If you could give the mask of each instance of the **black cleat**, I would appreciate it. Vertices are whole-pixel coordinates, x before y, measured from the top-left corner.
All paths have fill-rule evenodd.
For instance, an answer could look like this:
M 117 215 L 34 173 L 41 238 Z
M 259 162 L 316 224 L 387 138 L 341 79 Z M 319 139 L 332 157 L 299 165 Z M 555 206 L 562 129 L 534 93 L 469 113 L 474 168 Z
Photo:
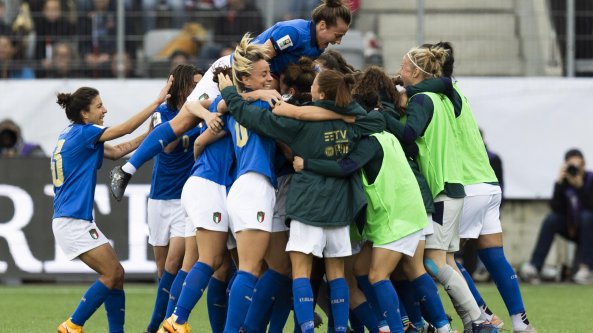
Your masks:
M 315 328 L 319 328 L 323 323 L 323 320 L 320 315 L 316 312 L 314 312 L 314 326 Z
M 117 201 L 121 201 L 124 194 L 126 188 L 132 176 L 132 175 L 123 171 L 121 166 L 117 166 L 111 170 L 110 175 L 110 184 L 109 188 L 112 195 Z

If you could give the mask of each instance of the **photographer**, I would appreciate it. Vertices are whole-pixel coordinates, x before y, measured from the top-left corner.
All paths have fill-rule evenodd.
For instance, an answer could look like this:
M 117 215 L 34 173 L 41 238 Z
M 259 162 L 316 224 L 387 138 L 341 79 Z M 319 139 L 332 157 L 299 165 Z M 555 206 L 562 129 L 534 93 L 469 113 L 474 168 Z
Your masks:
M 0 121 L 0 158 L 19 157 L 45 157 L 45 154 L 38 144 L 26 142 L 23 139 L 20 128 L 15 122 L 9 119 Z
M 537 242 L 530 262 L 525 264 L 521 267 L 520 274 L 523 279 L 530 280 L 538 277 L 550 248 L 556 233 L 577 244 L 576 262 L 578 266 L 578 272 L 573 276 L 574 281 L 580 284 L 593 284 L 593 274 L 591 270 L 593 266 L 593 173 L 585 170 L 585 162 L 582 152 L 576 149 L 571 149 L 565 153 L 565 161 L 560 170 L 559 176 L 555 184 L 553 196 L 550 202 L 552 211 L 543 222 Z

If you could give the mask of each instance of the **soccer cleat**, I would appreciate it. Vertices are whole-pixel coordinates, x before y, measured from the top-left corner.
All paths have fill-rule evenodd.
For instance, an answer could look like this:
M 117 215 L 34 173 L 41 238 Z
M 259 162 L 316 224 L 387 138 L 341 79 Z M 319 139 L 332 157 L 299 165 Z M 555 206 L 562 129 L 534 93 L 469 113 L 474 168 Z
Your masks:
M 527 263 L 522 264 L 519 270 L 519 275 L 524 282 L 536 284 L 540 282 L 539 273 L 537 269 L 534 265 L 529 262 L 525 262 Z
M 183 324 L 177 324 L 173 318 L 173 316 L 171 316 L 163 322 L 163 324 L 162 328 L 163 328 L 165 332 L 174 333 L 184 333 L 191 332 L 191 328 L 188 322 L 187 322 Z
M 111 170 L 110 175 L 110 184 L 109 188 L 112 195 L 117 201 L 121 201 L 124 194 L 126 188 L 132 176 L 124 171 L 123 171 L 121 166 L 116 166 Z
M 83 327 L 72 323 L 71 319 L 68 319 L 68 320 L 64 322 L 58 326 L 57 331 L 59 333 L 83 333 Z
M 525 329 L 521 330 L 514 330 L 511 332 L 516 333 L 537 333 L 536 329 L 534 328 L 530 325 L 528 325 Z
M 593 284 L 593 273 L 589 268 L 585 267 L 580 267 L 576 274 L 573 277 L 574 282 L 578 284 L 586 285 Z
M 472 324 L 472 333 L 498 333 L 500 332 L 499 328 L 495 326 L 488 322 L 483 322 L 485 323 L 476 324 Z

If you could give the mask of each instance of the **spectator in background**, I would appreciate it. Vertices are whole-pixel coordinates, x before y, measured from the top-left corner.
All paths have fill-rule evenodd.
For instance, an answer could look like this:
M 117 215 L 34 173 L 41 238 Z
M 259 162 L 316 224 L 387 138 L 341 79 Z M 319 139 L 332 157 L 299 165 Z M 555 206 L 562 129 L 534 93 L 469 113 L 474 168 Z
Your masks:
M 190 63 L 190 56 L 185 52 L 178 50 L 176 50 L 171 54 L 169 58 L 170 64 L 170 72 L 171 72 L 180 65 L 189 65 Z
M 580 284 L 593 284 L 593 274 L 591 270 L 593 266 L 593 172 L 586 171 L 584 156 L 578 149 L 572 149 L 566 152 L 564 162 L 560 169 L 559 175 L 554 187 L 553 197 L 550 202 L 552 212 L 548 214 L 542 225 L 538 239 L 530 261 L 521 266 L 520 275 L 524 280 L 531 281 L 538 279 L 556 233 L 567 239 L 577 243 L 577 252 L 575 260 L 579 267 L 577 272 L 574 276 L 574 281 Z
M 22 58 L 18 56 L 19 52 L 14 40 L 11 35 L 0 33 L 0 79 L 31 79 L 35 78 L 35 73 L 30 67 L 26 66 L 25 62 Z
M 289 7 L 289 12 L 283 16 L 283 20 L 301 19 L 305 19 L 309 18 L 311 11 L 321 2 L 318 0 L 291 0 Z
M 79 51 L 83 59 L 83 64 L 87 73 L 85 74 L 91 78 L 102 78 L 111 76 L 111 56 L 116 50 L 116 24 L 115 1 L 109 0 L 86 0 L 91 2 L 91 9 L 80 17 L 79 25 L 80 37 Z
M 53 56 L 55 51 L 54 48 L 56 43 L 61 40 L 65 40 L 71 37 L 75 32 L 75 26 L 68 21 L 63 15 L 61 4 L 59 0 L 45 0 L 41 16 L 35 19 L 36 42 L 34 59 L 43 64 L 51 62 Z
M 0 0 L 0 34 L 2 34 L 6 33 L 11 30 L 10 29 L 6 18 L 6 6 L 4 0 Z
M 132 59 L 128 53 L 124 52 L 123 54 L 123 60 L 121 64 L 122 66 L 123 78 L 135 78 L 136 76 L 134 72 L 134 68 Z M 119 72 L 119 60 L 117 52 L 111 56 L 111 75 L 110 77 L 114 78 L 118 78 Z
M 264 31 L 263 17 L 259 9 L 253 4 L 252 0 L 228 0 L 227 4 L 218 12 L 213 26 L 214 34 L 214 42 L 205 44 L 200 53 L 200 58 L 206 62 L 210 63 L 214 60 L 220 58 L 223 51 L 234 50 L 231 46 L 241 40 L 244 34 L 248 32 L 255 36 Z
M 25 142 L 22 136 L 20 127 L 13 121 L 9 119 L 5 119 L 0 122 L 0 158 L 21 157 L 45 157 L 45 154 L 39 145 L 35 143 Z
M 42 63 L 43 68 L 39 73 L 41 78 L 72 78 L 81 77 L 78 54 L 74 50 L 72 44 L 65 42 L 56 42 L 53 46 L 53 55 L 51 59 L 47 60 Z

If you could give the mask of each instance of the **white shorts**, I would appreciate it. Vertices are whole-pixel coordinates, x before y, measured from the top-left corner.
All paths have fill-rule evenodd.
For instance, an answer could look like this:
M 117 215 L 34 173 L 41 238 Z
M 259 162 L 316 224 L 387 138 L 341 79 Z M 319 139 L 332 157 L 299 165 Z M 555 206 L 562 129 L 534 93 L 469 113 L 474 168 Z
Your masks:
M 56 241 L 69 260 L 73 260 L 82 254 L 109 242 L 109 241 L 94 222 L 79 219 L 67 218 L 55 218 L 52 222 L 52 229 Z
M 423 234 L 423 229 L 390 243 L 379 245 L 373 245 L 373 247 L 382 248 L 407 255 L 413 257 L 416 250 L 418 246 L 418 244 L 422 237 L 426 237 Z
M 471 196 L 466 196 L 464 199 L 463 210 L 460 225 L 460 238 L 465 239 L 476 239 L 481 235 L 501 233 L 502 229 L 500 219 L 500 207 L 502 196 L 499 192 L 499 194 L 495 194 Z
M 457 252 L 459 249 L 459 224 L 460 222 L 464 199 L 451 198 L 441 194 L 437 196 L 434 201 L 435 207 L 435 211 L 432 215 L 433 220 L 434 234 L 426 236 L 425 249 L 431 249 L 444 250 L 448 252 Z
M 434 233 L 434 228 L 433 224 L 434 222 L 432 218 L 432 214 L 427 214 L 427 218 L 428 222 L 426 227 L 422 230 L 422 234 L 420 240 L 422 241 L 426 240 L 426 236 L 431 235 Z
M 293 174 L 283 175 L 285 176 L 278 177 L 278 188 L 276 192 L 276 202 L 274 208 L 272 228 L 272 232 L 281 232 L 289 230 L 285 220 L 286 214 L 286 203 L 288 188 Z
M 292 219 L 290 227 L 289 239 L 286 248 L 286 252 L 293 251 L 308 254 L 312 254 L 317 257 L 325 257 L 329 258 L 338 257 L 346 257 L 352 255 L 352 251 L 350 239 L 350 226 L 334 227 L 321 227 L 308 225 Z
M 245 230 L 260 230 L 268 232 L 272 232 L 272 226 L 273 214 L 276 197 L 275 190 L 267 177 L 261 174 L 254 172 L 249 172 L 238 177 L 233 184 L 227 196 L 227 208 L 229 216 L 230 226 L 231 232 L 236 233 Z
M 227 211 L 227 204 L 226 187 L 204 178 L 195 176 L 190 176 L 183 187 L 181 198 L 181 202 L 194 228 L 201 228 L 212 231 L 227 232 L 229 229 L 229 219 Z
M 215 61 L 204 74 L 202 78 L 191 93 L 187 98 L 186 101 L 191 101 L 204 100 L 208 99 L 213 100 L 216 96 L 220 95 L 220 90 L 219 92 L 218 86 L 213 80 L 213 69 L 224 66 L 230 67 L 231 65 L 230 55 L 222 57 Z
M 154 246 L 165 246 L 169 244 L 170 238 L 177 237 L 184 237 L 185 235 L 187 220 L 187 216 L 181 204 L 181 200 L 177 199 L 165 200 L 157 200 L 148 198 L 147 207 L 147 221 L 149 233 L 148 243 Z

